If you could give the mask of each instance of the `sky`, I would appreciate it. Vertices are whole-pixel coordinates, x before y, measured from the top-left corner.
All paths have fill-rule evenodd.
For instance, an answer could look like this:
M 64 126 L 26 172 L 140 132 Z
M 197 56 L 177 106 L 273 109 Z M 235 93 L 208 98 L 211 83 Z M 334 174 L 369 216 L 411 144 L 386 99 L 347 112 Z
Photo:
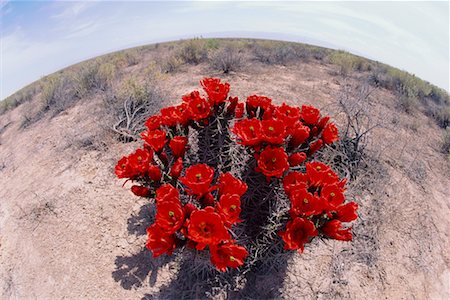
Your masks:
M 118 50 L 151 43 L 197 37 L 245 37 L 264 38 L 303 42 L 343 50 L 398 67 L 449 91 L 449 1 L 403 1 L 399 2 L 367 1 L 349 1 L 345 2 L 329 1 L 229 1 L 225 2 L 215 1 L 90 1 L 86 2 L 66 1 L 26 1 L 0 0 L 0 99 L 3 99 L 28 84 L 60 69 L 86 59 Z

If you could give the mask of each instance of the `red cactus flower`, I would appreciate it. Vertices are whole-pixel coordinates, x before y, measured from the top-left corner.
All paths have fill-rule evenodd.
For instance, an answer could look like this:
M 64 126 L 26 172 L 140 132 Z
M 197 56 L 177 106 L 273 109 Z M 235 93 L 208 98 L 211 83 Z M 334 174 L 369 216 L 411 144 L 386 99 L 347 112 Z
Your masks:
M 148 169 L 149 165 L 152 160 L 151 153 L 148 151 L 144 149 L 137 149 L 135 152 L 128 157 L 128 160 L 131 167 L 135 172 L 137 174 L 141 175 L 145 174 Z
M 310 134 L 310 128 L 301 124 L 302 123 L 298 123 L 292 127 L 290 131 L 291 138 L 290 143 L 291 148 L 295 148 L 301 145 L 302 144 L 309 138 Z
M 279 120 L 263 120 L 261 123 L 262 140 L 268 143 L 277 145 L 278 144 L 282 144 L 286 135 L 285 125 L 283 121 Z
M 259 107 L 260 107 L 265 110 L 267 110 L 272 107 L 272 99 L 269 98 L 265 96 L 252 95 L 248 97 L 246 102 L 248 111 L 249 110 L 253 110 Z
M 169 174 L 172 178 L 177 178 L 180 176 L 183 169 L 183 160 L 180 156 L 174 163 L 171 168 Z
M 313 237 L 317 236 L 318 232 L 314 225 L 314 223 L 308 220 L 303 218 L 297 217 L 287 223 L 285 231 L 278 232 L 282 238 L 285 243 L 284 250 L 296 250 L 301 254 L 304 250 L 304 244 L 308 243 Z
M 322 140 L 323 140 L 325 144 L 331 144 L 339 139 L 337 127 L 332 123 L 330 123 L 326 125 L 322 133 Z
M 330 207 L 337 207 L 344 203 L 345 198 L 343 189 L 336 184 L 329 184 L 322 187 L 321 192 L 321 197 L 323 198 L 329 203 Z
M 177 106 L 173 106 L 161 109 L 161 121 L 162 125 L 171 126 L 175 126 L 178 124 L 184 125 L 188 123 L 187 122 L 189 117 L 189 112 L 188 107 L 186 103 Z
M 235 112 L 235 110 L 238 104 L 239 99 L 237 98 L 239 97 L 229 97 L 228 102 L 229 100 L 229 105 L 227 107 L 227 113 L 231 113 Z
M 244 113 L 245 106 L 244 103 L 238 103 L 236 106 L 235 113 L 235 117 L 238 118 L 238 119 L 243 117 Z
M 202 207 L 210 206 L 214 206 L 215 198 L 210 192 L 207 192 L 201 199 L 201 204 L 204 206 Z
M 327 124 L 330 119 L 330 117 L 328 116 L 324 116 L 326 117 L 322 117 L 319 121 L 317 125 L 317 128 L 320 130 L 322 130 Z
M 287 105 L 284 103 L 280 106 L 275 108 L 274 115 L 275 118 L 279 119 L 284 121 L 287 126 L 290 126 L 298 122 L 300 117 L 300 109 L 297 107 Z
M 184 210 L 179 201 L 165 201 L 157 203 L 156 224 L 161 228 L 165 230 L 170 234 L 175 233 L 179 229 L 180 229 L 184 222 L 185 218 Z
M 320 118 L 320 111 L 316 108 L 312 106 L 303 105 L 301 108 L 300 116 L 301 118 L 306 124 L 311 125 L 316 125 Z
M 155 198 L 157 205 L 158 203 L 169 202 L 178 202 L 179 200 L 179 191 L 174 187 L 170 184 L 164 184 L 156 190 L 156 198 Z
M 169 147 L 171 148 L 172 152 L 175 157 L 184 157 L 185 152 L 186 150 L 186 146 L 188 142 L 188 138 L 184 136 L 175 136 L 169 143 Z
M 312 186 L 319 187 L 324 186 L 328 184 L 333 184 L 338 183 L 339 177 L 332 171 L 330 167 L 322 163 L 318 162 L 306 163 L 306 173 L 308 177 L 309 181 Z
M 137 196 L 144 197 L 148 197 L 150 194 L 150 190 L 149 188 L 142 186 L 134 185 L 131 187 L 131 191 Z
M 209 99 L 211 103 L 217 105 L 225 101 L 227 98 L 230 88 L 230 87 L 229 83 L 221 83 L 219 78 L 204 78 L 200 83 L 207 94 Z
M 146 123 L 145 121 L 145 126 L 150 130 L 155 130 L 160 128 L 161 124 L 161 116 L 157 115 L 156 115 L 147 119 Z
M 204 195 L 209 192 L 210 185 L 213 179 L 214 169 L 205 164 L 198 164 L 187 168 L 185 176 L 178 179 L 189 189 L 191 194 L 198 196 L 200 199 Z
M 239 218 L 241 211 L 241 205 L 240 196 L 236 194 L 225 194 L 220 197 L 218 204 L 217 202 L 216 208 L 217 212 L 221 215 L 226 226 L 229 227 L 236 223 L 241 222 Z
M 248 146 L 252 146 L 256 145 L 260 143 L 262 138 L 261 133 L 261 120 L 254 118 L 252 119 L 245 119 L 237 122 L 234 126 L 232 130 L 237 136 L 240 144 Z
M 162 174 L 160 169 L 157 165 L 151 164 L 150 164 L 148 168 L 148 175 L 150 179 L 156 182 L 158 182 L 161 180 Z
M 306 154 L 303 152 L 296 152 L 298 153 L 294 153 L 289 156 L 289 163 L 291 167 L 295 167 L 298 166 L 304 162 L 307 158 Z
M 129 162 L 128 157 L 125 156 L 120 159 L 115 167 L 115 173 L 118 178 L 132 178 L 136 173 L 131 166 Z
M 358 204 L 354 202 L 350 202 L 339 207 L 337 209 L 336 219 L 337 219 L 342 222 L 350 222 L 357 219 L 358 215 L 357 214 Z
M 230 173 L 227 172 L 220 175 L 218 179 L 219 187 L 219 195 L 230 194 L 236 194 L 240 196 L 241 196 L 247 191 L 248 187 L 246 183 L 236 178 Z
M 216 269 L 222 272 L 226 272 L 227 268 L 228 267 L 232 268 L 236 268 L 244 264 L 244 261 L 248 254 L 247 250 L 243 247 L 235 244 L 229 243 L 219 245 L 215 245 L 210 247 L 211 255 L 211 260 L 212 264 L 216 267 Z
M 322 199 L 311 194 L 305 189 L 295 189 L 291 194 L 291 206 L 290 213 L 292 218 L 299 217 L 307 217 L 319 214 L 323 211 L 324 207 Z
M 308 153 L 310 156 L 314 154 L 316 152 L 321 149 L 323 145 L 323 141 L 320 139 L 310 144 L 310 148 L 308 152 Z
M 198 91 L 195 91 L 183 97 L 183 101 L 187 102 L 190 118 L 197 121 L 207 118 L 211 113 L 211 104 L 205 99 L 201 97 Z
M 154 224 L 147 228 L 148 241 L 147 239 L 146 248 L 153 252 L 153 257 L 157 257 L 165 253 L 171 255 L 175 249 L 176 246 L 175 241 L 175 234 L 169 234 L 164 230 L 159 227 L 155 224 Z
M 190 215 L 195 211 L 199 209 L 194 205 L 191 203 L 187 203 L 184 207 L 185 216 L 186 218 L 190 218 Z
M 283 148 L 270 147 L 266 147 L 261 153 L 257 161 L 258 165 L 258 169 L 267 177 L 281 177 L 285 171 L 289 169 L 288 161 L 288 157 L 286 153 Z
M 352 239 L 351 227 L 347 229 L 342 229 L 342 225 L 341 221 L 340 221 L 336 219 L 326 222 L 321 229 L 321 230 L 324 235 L 333 239 L 345 241 L 351 241 Z
M 192 240 L 198 243 L 197 249 L 201 250 L 207 245 L 216 245 L 223 241 L 228 241 L 231 237 L 222 220 L 222 219 L 218 213 L 216 213 L 212 207 L 207 207 L 204 209 L 195 211 L 191 213 L 190 221 L 188 227 L 188 237 Z
M 297 189 L 303 189 L 301 188 L 307 189 L 308 185 L 308 180 L 307 175 L 300 172 L 291 172 L 283 178 L 283 186 L 285 191 L 288 196 L 290 196 L 293 191 Z
M 145 142 L 156 152 L 160 152 L 163 148 L 167 141 L 166 138 L 166 132 L 162 130 L 155 130 L 151 131 L 146 131 L 140 134 Z

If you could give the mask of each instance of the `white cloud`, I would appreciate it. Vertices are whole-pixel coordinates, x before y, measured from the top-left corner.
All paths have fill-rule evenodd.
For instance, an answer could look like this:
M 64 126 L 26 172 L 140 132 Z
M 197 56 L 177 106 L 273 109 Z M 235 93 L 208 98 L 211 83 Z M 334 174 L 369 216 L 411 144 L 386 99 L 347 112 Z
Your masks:
M 96 4 L 95 2 L 74 2 L 67 5 L 67 2 L 63 4 L 65 8 L 62 11 L 51 16 L 51 18 L 64 20 L 76 18 L 81 14 Z

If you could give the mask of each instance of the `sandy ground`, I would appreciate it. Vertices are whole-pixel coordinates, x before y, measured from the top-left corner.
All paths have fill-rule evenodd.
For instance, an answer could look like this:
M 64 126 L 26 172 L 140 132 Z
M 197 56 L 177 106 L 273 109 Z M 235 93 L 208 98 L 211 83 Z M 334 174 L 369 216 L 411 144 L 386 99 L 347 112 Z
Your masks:
M 0 138 L 0 299 L 130 299 L 151 298 L 175 279 L 179 265 L 176 260 L 159 266 L 144 249 L 147 208 L 146 201 L 132 195 L 112 173 L 117 159 L 134 148 L 136 144 L 122 144 L 104 134 L 107 149 L 85 142 L 98 136 L 103 121 L 96 112 L 101 108 L 100 97 L 93 97 L 51 119 L 46 118 L 25 130 L 19 129 L 23 113 L 34 105 L 28 103 L 0 117 L 0 126 L 11 122 Z M 376 184 L 354 198 L 360 205 L 361 218 L 354 224 L 355 239 L 350 244 L 334 241 L 313 243 L 303 255 L 294 254 L 288 264 L 283 277 L 276 280 L 269 275 L 260 277 L 258 284 L 273 287 L 272 297 L 288 299 L 450 299 L 450 238 L 449 163 L 439 151 L 442 130 L 423 114 L 407 115 L 395 109 L 394 96 L 386 91 L 376 90 L 371 97 L 373 114 L 382 116 L 384 126 L 373 131 L 371 150 L 379 154 L 380 170 L 377 174 Z M 264 94 L 281 102 L 313 104 L 332 114 L 340 91 L 344 84 L 356 85 L 356 79 L 346 81 L 334 75 L 334 67 L 313 63 L 287 67 L 255 65 L 238 73 L 220 77 L 230 82 L 233 94 L 242 97 L 255 93 Z M 169 103 L 177 103 L 180 96 L 196 88 L 201 77 L 221 74 L 212 72 L 204 65 L 198 65 L 164 78 L 163 85 Z

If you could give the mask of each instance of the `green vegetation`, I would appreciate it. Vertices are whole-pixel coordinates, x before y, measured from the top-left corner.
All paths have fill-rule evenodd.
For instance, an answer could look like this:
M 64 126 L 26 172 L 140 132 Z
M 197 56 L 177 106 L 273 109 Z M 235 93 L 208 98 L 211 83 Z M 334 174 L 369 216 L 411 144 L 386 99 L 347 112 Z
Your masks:
M 75 102 L 84 98 L 90 93 L 110 93 L 116 90 L 114 86 L 123 81 L 126 68 L 138 65 L 146 54 L 151 53 L 153 61 L 151 65 L 139 66 L 142 75 L 151 77 L 157 73 L 173 73 L 182 70 L 183 65 L 195 65 L 205 63 L 212 69 L 225 73 L 241 71 L 243 65 L 254 63 L 289 66 L 300 63 L 309 63 L 330 64 L 338 67 L 336 76 L 352 77 L 368 81 L 371 85 L 389 90 L 397 95 L 398 107 L 407 113 L 421 111 L 433 119 L 442 129 L 450 125 L 450 98 L 446 91 L 404 71 L 339 50 L 339 51 L 298 43 L 266 40 L 244 39 L 210 39 L 196 38 L 187 40 L 163 43 L 124 50 L 85 61 L 48 76 L 27 86 L 11 96 L 0 102 L 0 115 L 36 97 L 40 99 L 40 111 L 52 110 L 54 114 L 67 108 Z M 49 109 L 52 105 L 56 109 Z

